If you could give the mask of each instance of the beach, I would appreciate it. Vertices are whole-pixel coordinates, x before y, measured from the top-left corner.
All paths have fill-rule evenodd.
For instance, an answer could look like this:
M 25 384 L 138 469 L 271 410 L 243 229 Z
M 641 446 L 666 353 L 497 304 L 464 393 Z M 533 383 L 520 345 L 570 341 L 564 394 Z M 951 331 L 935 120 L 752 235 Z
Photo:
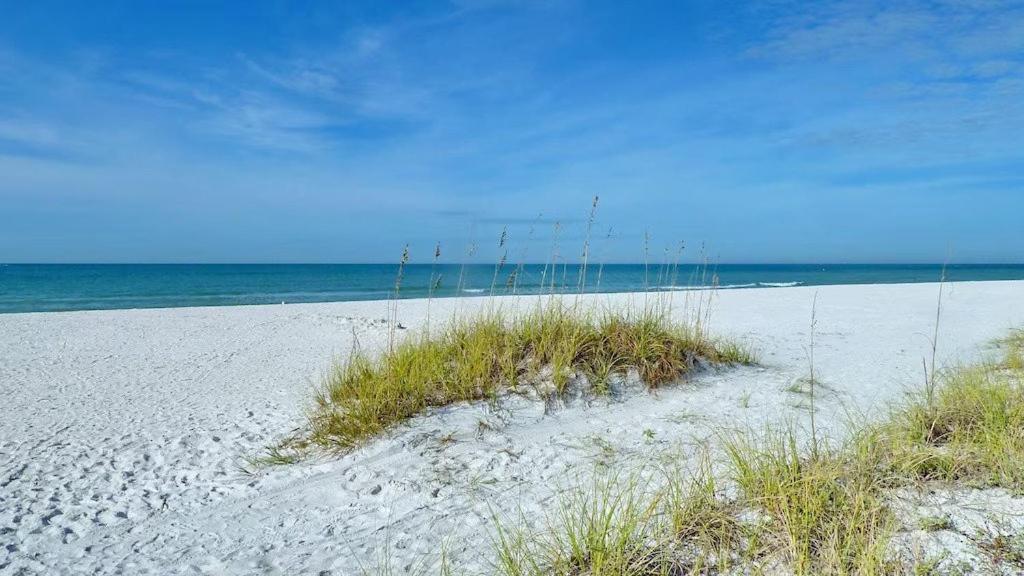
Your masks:
M 730 290 L 714 294 L 710 333 L 742 342 L 758 352 L 758 365 L 707 368 L 680 384 L 650 392 L 639 390 L 619 398 L 571 403 L 554 410 L 539 401 L 513 395 L 496 403 L 470 403 L 433 410 L 349 454 L 254 470 L 246 460 L 301 426 L 317 385 L 334 364 L 356 350 L 383 351 L 388 337 L 388 301 L 9 314 L 0 315 L 0 396 L 5 404 L 0 426 L 0 573 L 137 574 L 357 574 L 390 562 L 398 573 L 445 557 L 468 573 L 487 573 L 493 561 L 490 533 L 494 516 L 541 521 L 565 488 L 586 479 L 596 468 L 624 468 L 713 440 L 716 427 L 758 427 L 768 422 L 804 421 L 806 412 L 788 388 L 808 373 L 812 304 L 816 296 L 815 369 L 827 391 L 819 400 L 818 422 L 826 434 L 839 437 L 850 420 L 870 419 L 923 383 L 922 359 L 931 359 L 939 284 L 889 284 Z M 976 361 L 991 351 L 991 341 L 1024 324 L 1024 281 L 945 283 L 936 351 L 939 366 Z M 508 310 L 535 305 L 536 297 L 403 299 L 396 314 L 405 334 L 417 333 L 427 324 L 497 304 Z M 641 306 L 649 294 L 582 295 L 584 306 Z M 684 294 L 675 294 L 676 314 L 685 314 Z

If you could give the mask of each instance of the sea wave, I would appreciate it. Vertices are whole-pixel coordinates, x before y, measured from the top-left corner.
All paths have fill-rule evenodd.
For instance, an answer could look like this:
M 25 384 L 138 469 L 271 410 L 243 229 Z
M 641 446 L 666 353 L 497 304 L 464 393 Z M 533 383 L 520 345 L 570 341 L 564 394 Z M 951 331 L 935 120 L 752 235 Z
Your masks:
M 462 292 L 466 293 L 470 293 L 474 294 L 481 293 L 485 292 L 486 290 L 482 288 L 467 288 L 462 290 Z
M 748 284 L 716 285 L 679 286 L 674 285 L 659 286 L 659 290 L 687 291 L 702 290 L 727 289 L 748 288 L 756 287 L 759 285 L 755 283 Z
M 658 290 L 688 291 L 697 290 L 726 289 L 737 289 L 763 287 L 793 287 L 802 285 L 802 282 L 763 282 L 736 284 L 714 285 L 705 285 L 687 286 L 671 285 L 659 286 Z

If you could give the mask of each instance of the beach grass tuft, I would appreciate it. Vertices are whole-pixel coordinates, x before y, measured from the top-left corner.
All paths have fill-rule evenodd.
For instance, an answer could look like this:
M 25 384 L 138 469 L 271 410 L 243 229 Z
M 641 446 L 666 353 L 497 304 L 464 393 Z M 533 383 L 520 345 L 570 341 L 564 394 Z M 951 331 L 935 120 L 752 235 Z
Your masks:
M 761 555 L 770 555 L 773 562 L 786 566 L 796 574 L 886 574 L 890 568 L 885 549 L 895 527 L 893 517 L 884 504 L 879 480 L 872 472 L 872 467 L 862 460 L 864 453 L 847 447 L 831 448 L 815 442 L 811 450 L 800 450 L 793 429 L 768 431 L 756 440 L 740 437 L 727 443 L 726 448 L 731 464 L 731 480 L 737 485 L 743 506 L 759 513 L 760 521 L 750 529 L 762 550 Z
M 896 478 L 926 481 L 960 482 L 976 486 L 997 486 L 1019 490 L 1024 488 L 1024 468 L 1020 464 L 1024 459 L 1024 370 L 1003 364 L 988 364 L 979 366 L 953 369 L 947 372 L 932 401 L 919 399 L 896 411 L 891 418 L 872 432 L 872 441 L 881 447 L 880 460 Z
M 557 506 L 544 529 L 533 533 L 520 526 L 510 527 L 498 521 L 495 542 L 498 557 L 497 572 L 506 576 L 527 576 L 589 574 L 595 576 L 669 574 L 671 560 L 661 545 L 670 533 L 669 519 L 664 512 L 664 491 L 650 492 L 646 481 L 637 473 L 624 479 L 614 475 L 594 477 L 588 485 L 571 490 Z
M 1011 332 L 1010 335 L 998 342 L 1004 353 L 1002 361 L 1002 367 L 1011 370 L 1024 370 L 1024 329 L 1019 329 Z
M 735 437 L 728 443 L 729 457 L 720 480 L 706 455 L 694 471 L 671 467 L 653 481 L 640 481 L 640 473 L 621 481 L 615 476 L 600 478 L 569 494 L 539 531 L 512 529 L 497 521 L 498 572 L 507 576 L 573 575 L 578 574 L 639 575 L 745 573 L 748 567 L 770 567 L 798 575 L 837 574 L 897 574 L 886 547 L 896 525 L 870 467 L 851 463 L 851 451 L 818 449 L 817 455 L 798 449 L 793 431 L 778 430 L 756 440 L 749 436 Z

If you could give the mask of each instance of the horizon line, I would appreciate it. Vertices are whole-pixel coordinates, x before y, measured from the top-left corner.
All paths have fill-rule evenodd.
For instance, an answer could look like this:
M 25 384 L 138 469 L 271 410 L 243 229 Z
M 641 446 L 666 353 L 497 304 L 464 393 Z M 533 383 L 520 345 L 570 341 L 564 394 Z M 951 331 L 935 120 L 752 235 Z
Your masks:
M 851 261 L 847 262 L 827 261 L 757 262 L 730 261 L 726 262 L 675 262 L 667 264 L 660 262 L 588 262 L 587 267 L 612 266 L 642 266 L 657 267 L 665 265 L 728 266 L 1024 266 L 1024 261 L 968 261 L 946 262 L 916 261 Z M 367 266 L 398 266 L 400 262 L 390 261 L 345 262 L 251 262 L 209 261 L 183 262 L 0 262 L 0 266 Z M 496 262 L 441 262 L 417 261 L 404 263 L 408 266 L 494 266 Z M 503 267 L 530 266 L 550 266 L 552 262 L 532 262 L 514 263 L 506 262 Z M 581 266 L 583 262 L 576 261 L 572 262 L 558 261 L 557 265 Z

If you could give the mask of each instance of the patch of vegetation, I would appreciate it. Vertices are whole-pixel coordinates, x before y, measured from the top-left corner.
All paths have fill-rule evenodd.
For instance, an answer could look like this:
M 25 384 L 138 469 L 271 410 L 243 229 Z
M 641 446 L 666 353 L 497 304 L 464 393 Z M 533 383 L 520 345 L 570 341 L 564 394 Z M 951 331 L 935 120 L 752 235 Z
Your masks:
M 1004 356 L 1002 362 L 1003 367 L 1010 370 L 1024 370 L 1024 329 L 1019 329 L 1011 332 L 1010 335 L 998 342 L 1004 352 Z
M 719 480 L 706 458 L 694 473 L 670 469 L 654 489 L 632 477 L 620 484 L 604 479 L 568 498 L 543 530 L 534 534 L 499 526 L 497 539 L 500 573 L 510 576 L 571 575 L 614 575 L 712 574 L 750 566 L 783 566 L 795 574 L 894 574 L 893 562 L 886 555 L 886 546 L 896 525 L 867 466 L 850 464 L 848 452 L 820 449 L 815 457 L 801 456 L 792 433 L 778 432 L 759 442 L 736 437 L 728 444 L 729 460 L 725 482 Z
M 739 434 L 727 439 L 725 468 L 714 475 L 707 456 L 693 474 L 671 469 L 654 490 L 632 478 L 622 486 L 596 484 L 600 489 L 580 492 L 565 502 L 560 512 L 538 534 L 498 527 L 499 573 L 511 576 L 628 574 L 638 576 L 763 571 L 797 574 L 938 574 L 944 556 L 907 564 L 892 548 L 892 537 L 901 527 L 885 501 L 890 489 L 933 481 L 1003 487 L 1020 490 L 1024 483 L 1024 407 L 1023 370 L 1005 359 L 997 364 L 954 370 L 930 377 L 928 389 L 880 423 L 854 430 L 847 444 L 831 448 L 812 435 L 808 446 L 800 445 L 791 427 L 754 436 Z M 1024 566 L 1024 546 L 1020 536 L 997 535 L 975 541 L 980 550 L 1000 566 Z M 918 528 L 931 531 L 954 529 L 949 518 L 920 518 Z M 1002 344 L 1024 350 L 1024 339 L 1017 333 Z
M 918 527 L 922 530 L 929 532 L 935 532 L 949 530 L 953 530 L 955 527 L 953 521 L 947 516 L 927 516 L 918 519 Z
M 244 461 L 248 467 L 247 472 L 251 472 L 259 468 L 269 466 L 277 466 L 294 464 L 301 459 L 301 451 L 296 445 L 297 441 L 292 437 L 275 445 L 266 448 L 258 455 L 245 458 Z
M 310 421 L 309 444 L 335 450 L 347 450 L 428 408 L 465 401 L 492 398 L 502 391 L 519 391 L 528 386 L 545 396 L 563 395 L 570 383 L 583 381 L 596 394 L 608 393 L 612 379 L 635 372 L 649 388 L 659 387 L 687 375 L 699 360 L 717 363 L 753 363 L 754 356 L 740 345 L 712 341 L 698 325 L 672 323 L 668 309 L 652 306 L 638 312 L 607 311 L 599 314 L 586 312 L 554 299 L 526 314 L 508 315 L 495 311 L 469 319 L 454 320 L 439 331 L 408 337 L 377 358 L 358 352 L 332 374 L 318 396 Z
M 871 440 L 879 445 L 878 456 L 881 465 L 886 468 L 896 482 L 939 480 L 981 486 L 998 486 L 1018 490 L 1024 487 L 1024 400 L 1024 381 L 1021 370 L 1008 369 L 1000 364 L 953 370 L 946 374 L 943 384 L 937 389 L 933 399 L 921 398 L 899 411 L 872 433 Z
M 732 464 L 732 478 L 739 489 L 744 505 L 761 513 L 763 521 L 758 527 L 758 540 L 779 556 L 778 560 L 798 574 L 886 573 L 885 548 L 895 527 L 894 519 L 884 504 L 878 482 L 868 465 L 859 459 L 864 454 L 856 450 L 819 447 L 809 455 L 802 453 L 792 431 L 770 432 L 756 443 L 742 439 L 729 442 L 726 448 Z
M 948 554 L 941 554 L 928 557 L 922 559 L 915 564 L 913 572 L 913 576 L 939 576 L 944 574 L 941 569 L 942 564 L 945 560 Z
M 652 489 L 650 482 L 642 480 L 639 474 L 623 479 L 613 476 L 596 477 L 589 486 L 575 490 L 563 500 L 543 531 L 530 533 L 520 527 L 510 528 L 499 522 L 495 540 L 498 556 L 498 573 L 510 576 L 527 576 L 585 574 L 594 576 L 643 575 L 686 573 L 703 574 L 719 565 L 728 566 L 736 539 L 740 537 L 739 526 L 731 509 L 719 499 L 712 476 L 707 474 L 700 476 L 705 482 L 682 482 L 682 474 L 674 473 L 669 478 L 668 488 Z M 715 550 L 723 554 L 721 560 L 715 556 Z
M 663 523 L 658 498 L 646 493 L 637 476 L 620 483 L 612 478 L 596 478 L 587 489 L 575 491 L 562 502 L 551 520 L 553 529 L 541 535 L 531 535 L 521 531 L 498 530 L 496 542 L 499 553 L 499 569 L 506 574 L 518 576 L 549 574 L 578 574 L 584 572 L 595 575 L 652 573 L 664 560 L 650 553 L 656 549 L 648 545 L 649 537 L 658 534 Z
M 1024 535 L 1009 536 L 1004 534 L 996 534 L 992 535 L 986 535 L 976 541 L 981 549 L 995 565 L 1000 566 L 1024 569 Z

